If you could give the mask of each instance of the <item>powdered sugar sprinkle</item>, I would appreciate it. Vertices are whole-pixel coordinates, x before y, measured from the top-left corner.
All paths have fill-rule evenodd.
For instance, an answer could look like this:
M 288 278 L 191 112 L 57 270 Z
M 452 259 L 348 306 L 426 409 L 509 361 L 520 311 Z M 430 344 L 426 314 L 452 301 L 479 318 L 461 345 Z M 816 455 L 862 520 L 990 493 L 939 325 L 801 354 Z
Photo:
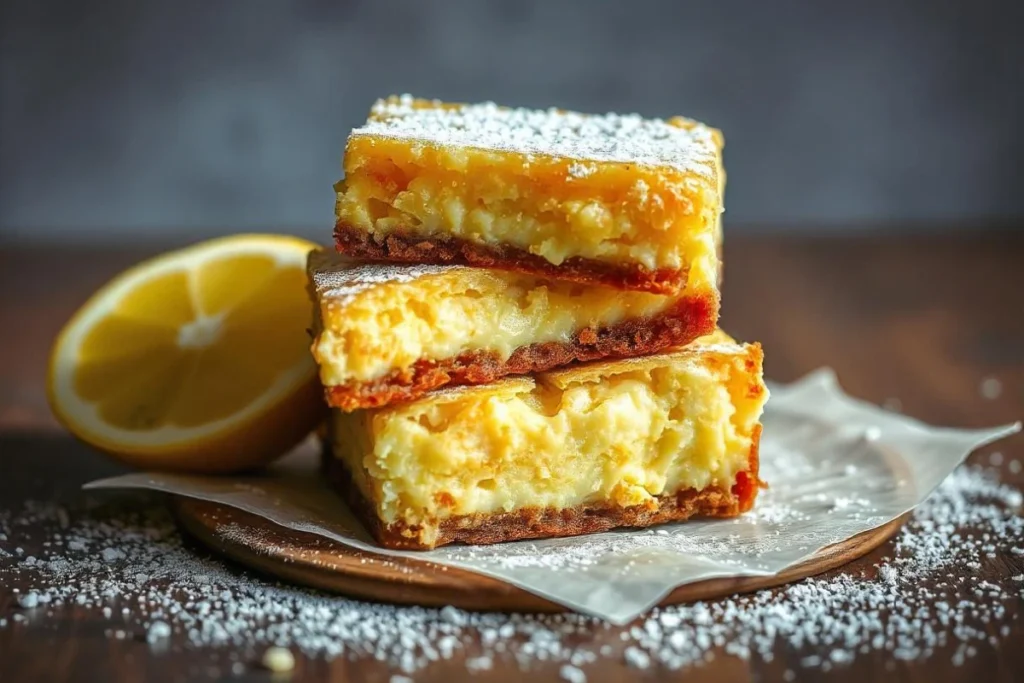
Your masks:
M 359 293 L 380 285 L 409 283 L 425 277 L 456 271 L 466 267 L 436 265 L 408 264 L 366 263 L 354 260 L 330 250 L 314 250 L 309 257 L 309 273 L 311 285 L 321 300 L 332 300 L 338 303 L 343 303 Z
M 575 614 L 543 616 L 468 613 L 449 607 L 442 610 L 370 604 L 279 585 L 240 575 L 216 561 L 198 557 L 183 544 L 167 512 L 145 499 L 138 512 L 92 505 L 71 509 L 35 502 L 16 512 L 0 512 L 1 546 L 8 552 L 0 558 L 0 584 L 24 586 L 18 593 L 19 611 L 0 621 L 0 628 L 23 628 L 71 606 L 101 615 L 111 624 L 107 636 L 118 640 L 138 634 L 158 652 L 171 641 L 193 648 L 225 648 L 258 662 L 259 653 L 275 646 L 318 657 L 376 658 L 392 666 L 397 682 L 436 661 L 459 658 L 473 671 L 512 666 L 528 669 L 554 661 L 563 681 L 586 681 L 588 667 L 601 658 L 613 658 L 631 667 L 681 669 L 722 656 L 771 660 L 781 649 L 809 653 L 799 659 L 803 667 L 824 670 L 845 666 L 862 654 L 881 650 L 898 660 L 919 660 L 947 651 L 954 666 L 1009 637 L 1016 614 L 1010 607 L 1024 597 L 1024 574 L 1007 574 L 1007 585 L 969 578 L 985 568 L 990 575 L 1005 565 L 998 558 L 1024 549 L 1024 520 L 1019 509 L 1022 495 L 979 468 L 959 469 L 920 507 L 881 562 L 867 571 L 843 572 L 778 589 L 708 602 L 658 609 L 621 630 L 614 646 L 609 644 L 610 624 Z
M 709 177 L 715 168 L 719 144 L 713 129 L 689 119 L 681 126 L 659 119 L 645 119 L 636 114 L 615 114 L 591 115 L 555 109 L 539 110 L 501 107 L 492 102 L 450 106 L 414 99 L 410 94 L 378 101 L 373 107 L 370 120 L 363 126 L 352 131 L 351 137 L 372 136 L 407 140 L 449 148 L 469 148 L 597 162 L 629 163 L 646 166 L 672 168 L 681 172 Z

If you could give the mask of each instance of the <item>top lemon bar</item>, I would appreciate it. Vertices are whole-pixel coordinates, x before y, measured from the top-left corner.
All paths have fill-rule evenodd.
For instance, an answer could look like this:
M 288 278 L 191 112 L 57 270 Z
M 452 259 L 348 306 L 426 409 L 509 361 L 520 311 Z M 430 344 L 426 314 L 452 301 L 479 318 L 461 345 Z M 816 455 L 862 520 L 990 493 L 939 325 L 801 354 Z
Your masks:
M 349 135 L 344 161 L 345 179 L 337 185 L 335 240 L 339 251 L 355 257 L 434 264 L 449 262 L 526 272 L 577 281 L 668 294 L 717 292 L 724 176 L 721 132 L 687 118 L 645 119 L 635 115 L 589 115 L 555 109 L 533 110 L 501 107 L 492 103 L 452 104 L 403 96 L 377 101 L 366 124 Z

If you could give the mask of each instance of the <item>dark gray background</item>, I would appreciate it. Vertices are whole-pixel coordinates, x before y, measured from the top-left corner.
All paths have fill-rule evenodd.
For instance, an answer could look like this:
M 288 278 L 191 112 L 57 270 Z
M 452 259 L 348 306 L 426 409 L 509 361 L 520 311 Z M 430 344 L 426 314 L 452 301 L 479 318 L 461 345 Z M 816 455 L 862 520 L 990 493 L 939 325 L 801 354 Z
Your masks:
M 598 111 L 633 111 L 652 116 L 686 114 L 724 129 L 726 142 L 728 228 L 847 229 L 854 227 L 978 227 L 1023 217 L 1024 106 L 1024 2 L 723 0 L 712 2 L 486 0 L 358 2 L 244 0 L 172 1 L 5 0 L 1 6 L 0 237 L 83 239 L 105 236 L 147 238 L 271 228 L 327 238 L 332 225 L 332 183 L 339 177 L 344 138 L 377 96 L 407 91 L 425 97 Z

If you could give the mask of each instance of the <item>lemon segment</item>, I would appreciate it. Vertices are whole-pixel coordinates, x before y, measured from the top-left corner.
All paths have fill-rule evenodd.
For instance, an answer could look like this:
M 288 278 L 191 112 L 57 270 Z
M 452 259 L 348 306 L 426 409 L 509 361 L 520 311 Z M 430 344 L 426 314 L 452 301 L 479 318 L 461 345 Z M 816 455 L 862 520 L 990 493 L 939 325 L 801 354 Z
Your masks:
M 239 307 L 245 299 L 261 288 L 279 272 L 276 262 L 271 256 L 256 254 L 241 256 L 235 259 L 215 261 L 203 264 L 194 274 L 196 284 L 195 289 L 196 303 L 200 312 L 206 316 L 214 316 Z M 241 287 L 237 286 L 240 281 L 244 281 L 247 286 Z
M 145 468 L 204 472 L 241 470 L 261 466 L 290 449 L 316 427 L 326 412 L 309 345 L 310 306 L 304 260 L 315 244 L 291 237 L 242 235 L 206 242 L 147 261 L 118 276 L 90 298 L 58 335 L 49 361 L 48 392 L 53 413 L 77 437 L 129 463 Z

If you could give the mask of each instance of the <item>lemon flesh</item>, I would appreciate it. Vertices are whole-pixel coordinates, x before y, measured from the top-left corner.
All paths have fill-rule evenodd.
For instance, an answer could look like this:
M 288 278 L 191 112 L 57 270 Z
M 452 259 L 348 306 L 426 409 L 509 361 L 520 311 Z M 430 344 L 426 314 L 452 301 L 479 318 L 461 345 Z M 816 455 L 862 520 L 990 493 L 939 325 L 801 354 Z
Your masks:
M 206 242 L 147 261 L 118 276 L 89 299 L 59 334 L 51 356 L 48 387 L 52 410 L 70 431 L 89 443 L 136 466 L 191 471 L 232 471 L 260 466 L 287 451 L 312 430 L 324 415 L 322 396 L 309 348 L 310 309 L 304 260 L 314 244 L 290 237 L 244 235 Z

